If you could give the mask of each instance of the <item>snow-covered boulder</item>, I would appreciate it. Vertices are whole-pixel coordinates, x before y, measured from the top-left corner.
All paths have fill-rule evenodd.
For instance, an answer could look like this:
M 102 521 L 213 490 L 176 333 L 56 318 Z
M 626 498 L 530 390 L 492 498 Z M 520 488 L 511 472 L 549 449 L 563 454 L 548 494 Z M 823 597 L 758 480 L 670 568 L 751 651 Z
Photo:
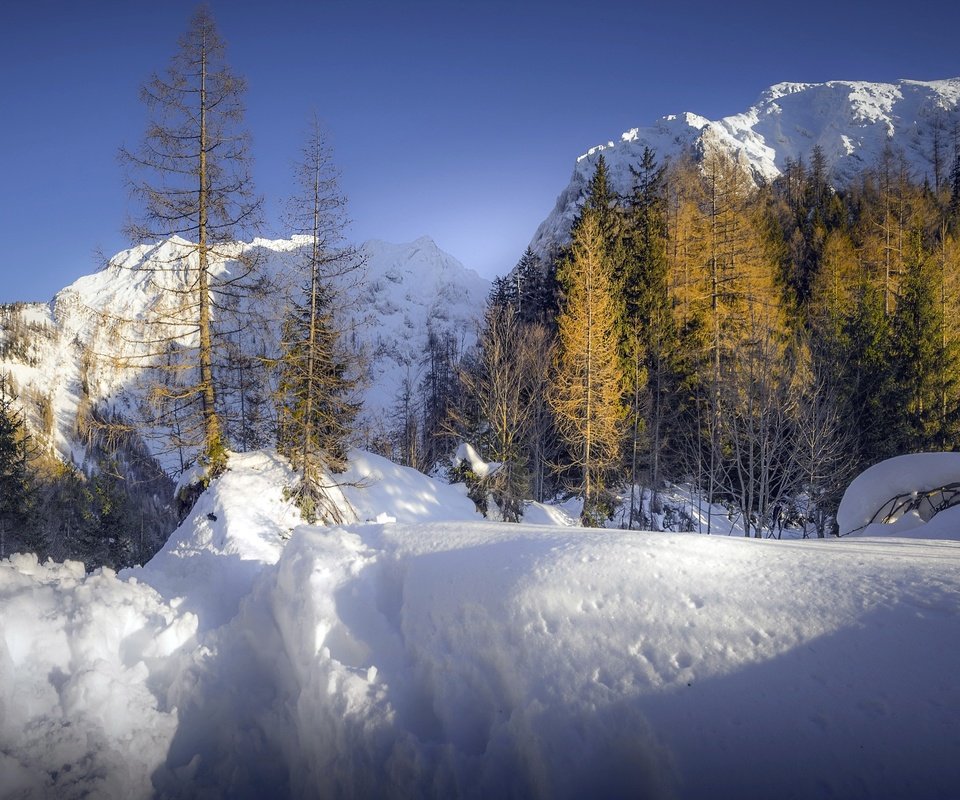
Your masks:
M 952 494 L 956 492 L 960 502 L 960 452 L 935 452 L 902 455 L 881 462 L 867 469 L 852 482 L 845 493 L 838 509 L 837 520 L 840 535 L 895 536 L 909 535 L 913 537 L 960 539 L 960 508 L 951 505 Z

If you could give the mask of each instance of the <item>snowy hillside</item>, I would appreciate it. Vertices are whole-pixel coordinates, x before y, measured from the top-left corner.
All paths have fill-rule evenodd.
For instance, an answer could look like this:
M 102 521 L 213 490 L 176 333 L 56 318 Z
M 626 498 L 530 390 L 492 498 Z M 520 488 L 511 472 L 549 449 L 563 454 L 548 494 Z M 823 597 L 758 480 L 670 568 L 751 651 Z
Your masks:
M 284 461 L 269 453 L 238 454 L 159 554 L 142 569 L 86 574 L 75 564 L 40 566 L 28 555 L 0 563 L 0 798 L 278 797 L 740 797 L 949 798 L 960 784 L 960 684 L 955 680 L 960 627 L 960 543 L 953 541 L 850 539 L 795 542 L 492 524 L 480 521 L 462 491 L 365 453 L 353 452 L 344 501 L 358 523 L 330 529 L 299 526 L 279 487 L 291 478 Z
M 34 400 L 30 417 L 35 431 L 44 429 L 37 406 L 47 408 L 50 420 L 49 439 L 63 458 L 83 464 L 85 452 L 76 432 L 78 407 L 95 403 L 135 421 L 151 380 L 141 379 L 137 369 L 154 347 L 160 329 L 141 325 L 141 321 L 163 319 L 166 290 L 179 288 L 187 278 L 182 262 L 187 243 L 175 238 L 155 245 L 134 247 L 112 257 L 105 269 L 79 279 L 58 293 L 49 306 L 38 304 L 4 309 L 0 341 L 7 344 L 0 356 L 0 369 L 11 372 L 19 389 L 27 389 Z M 365 408 L 358 427 L 370 438 L 383 428 L 404 378 L 420 381 L 430 330 L 455 337 L 465 347 L 474 340 L 475 321 L 488 291 L 488 283 L 424 237 L 406 245 L 372 241 L 361 246 L 366 262 L 363 280 L 343 284 L 343 323 L 350 332 L 350 344 L 367 358 Z M 236 316 L 259 321 L 235 336 L 245 349 L 255 355 L 275 353 L 284 300 L 295 283 L 291 267 L 299 244 L 294 240 L 259 240 L 235 245 L 226 256 L 257 255 L 260 269 L 278 289 L 239 308 Z M 237 269 L 230 257 L 217 259 L 212 268 L 220 275 Z M 152 444 L 165 467 L 173 473 L 179 464 Z
M 622 134 L 619 140 L 596 146 L 578 158 L 570 183 L 560 194 L 555 208 L 538 229 L 530 245 L 539 255 L 547 252 L 554 243 L 566 241 L 582 191 L 595 170 L 596 159 L 602 153 L 608 165 L 614 189 L 626 193 L 631 187 L 630 165 L 637 166 L 645 146 L 653 149 L 660 159 L 687 151 L 698 155 L 711 148 L 722 147 L 757 176 L 769 180 L 779 175 L 788 159 L 808 162 L 814 146 L 820 146 L 837 182 L 842 183 L 865 166 L 874 164 L 887 144 L 904 153 L 908 164 L 918 178 L 928 177 L 934 183 L 934 153 L 939 147 L 941 176 L 947 176 L 953 160 L 952 133 L 960 121 L 960 78 L 928 82 L 903 80 L 893 84 L 844 81 L 821 83 L 780 83 L 764 91 L 756 103 L 744 112 L 713 121 L 692 113 L 664 116 L 649 127 L 635 128 Z
M 475 341 L 477 321 L 482 313 L 489 289 L 489 282 L 464 267 L 453 257 L 439 249 L 429 237 L 422 237 L 409 244 L 393 244 L 377 240 L 367 241 L 362 248 L 367 263 L 365 284 L 358 289 L 355 319 L 365 350 L 370 356 L 369 387 L 365 393 L 365 421 L 371 437 L 386 424 L 403 383 L 409 380 L 415 387 L 424 374 L 428 334 L 451 334 L 462 351 Z

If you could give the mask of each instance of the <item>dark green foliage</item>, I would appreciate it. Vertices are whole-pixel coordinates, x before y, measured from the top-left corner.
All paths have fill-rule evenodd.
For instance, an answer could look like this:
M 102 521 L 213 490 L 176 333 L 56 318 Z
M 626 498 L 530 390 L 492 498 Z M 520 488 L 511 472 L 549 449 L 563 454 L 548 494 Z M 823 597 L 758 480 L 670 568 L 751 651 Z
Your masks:
M 549 270 L 544 268 L 529 246 L 509 275 L 495 278 L 488 299 L 488 307 L 512 308 L 521 323 L 526 324 L 538 323 L 549 324 L 555 316 L 554 292 L 550 279 Z
M 615 239 L 618 223 L 618 198 L 609 185 L 609 175 L 604 157 L 601 153 L 597 160 L 594 174 L 587 186 L 584 196 L 584 202 L 573 223 L 572 230 L 576 230 L 581 226 L 585 213 L 594 212 L 598 221 L 602 236 L 609 243 Z
M 625 213 L 621 250 L 623 256 L 619 279 L 619 291 L 623 307 L 619 338 L 627 385 L 624 399 L 628 411 L 625 460 L 629 474 L 631 505 L 628 516 L 630 523 L 638 516 L 636 490 L 642 468 L 655 498 L 662 478 L 661 467 L 667 440 L 667 416 L 670 361 L 675 345 L 671 303 L 668 291 L 667 229 L 664 169 L 657 165 L 653 151 L 645 147 L 640 164 L 632 170 L 635 184 Z
M 869 465 L 904 451 L 906 436 L 896 378 L 891 367 L 893 356 L 891 319 L 885 314 L 882 290 L 865 283 L 857 293 L 857 300 L 846 319 L 843 329 L 844 360 L 839 366 L 838 384 L 843 387 L 847 415 L 861 465 Z
M 15 399 L 6 374 L 1 374 L 0 379 L 0 557 L 6 556 L 16 548 L 38 550 L 43 554 L 41 543 L 36 535 L 38 527 L 35 517 L 35 492 L 33 471 L 30 462 L 34 452 L 21 415 L 14 405 Z
M 457 446 L 456 437 L 450 427 L 449 420 L 461 396 L 459 376 L 462 354 L 461 344 L 453 332 L 435 329 L 431 326 L 428 330 L 428 348 L 423 360 L 424 374 L 419 387 L 421 400 L 419 404 L 422 411 L 421 449 L 423 462 L 428 469 L 449 456 Z
M 295 267 L 303 284 L 290 300 L 290 309 L 284 324 L 277 403 L 279 420 L 278 449 L 289 457 L 301 479 L 292 491 L 305 519 L 312 523 L 321 518 L 327 522 L 343 522 L 338 503 L 327 495 L 330 487 L 322 472 L 341 473 L 346 469 L 348 442 L 359 407 L 356 395 L 358 361 L 343 343 L 336 309 L 341 299 L 335 287 L 354 278 L 364 261 L 358 250 L 343 244 L 346 200 L 339 190 L 338 175 L 320 123 L 314 117 L 296 174 L 298 191 L 288 205 L 288 219 L 293 232 L 307 237 L 307 243 L 295 254 Z
M 346 468 L 347 445 L 360 404 L 355 398 L 356 379 L 350 372 L 350 359 L 342 345 L 333 318 L 330 293 L 321 286 L 316 289 L 314 309 L 300 304 L 293 308 L 284 326 L 285 353 L 281 363 L 278 405 L 281 424 L 278 443 L 280 450 L 290 457 L 294 467 L 302 472 L 302 485 L 297 497 L 302 513 L 309 522 L 315 522 L 320 515 L 322 488 L 321 466 L 333 473 L 342 473 Z
M 955 155 L 951 172 L 951 185 L 950 206 L 951 212 L 954 217 L 960 216 L 960 149 Z
M 930 256 L 924 249 L 921 231 L 915 231 L 911 237 L 896 311 L 893 320 L 892 353 L 901 395 L 899 408 L 902 419 L 898 427 L 903 430 L 903 449 L 914 451 L 949 448 L 956 445 L 957 417 L 956 383 L 960 366 L 955 348 L 943 342 L 941 332 L 944 322 L 938 302 Z M 940 398 L 950 398 L 946 403 Z
M 781 269 L 781 279 L 785 293 L 784 299 L 796 320 L 802 325 L 808 325 L 813 286 L 821 267 L 828 233 L 844 223 L 844 209 L 842 199 L 829 185 L 829 168 L 821 148 L 814 147 L 810 168 L 806 168 L 801 160 L 787 162 L 782 175 L 775 180 L 768 195 L 767 208 L 768 243 L 777 254 Z
M 114 473 L 100 472 L 88 480 L 77 474 L 66 480 L 74 484 L 70 493 L 80 513 L 74 533 L 74 551 L 81 555 L 88 570 L 101 565 L 117 569 L 139 563 L 138 534 L 140 530 L 138 511 L 127 493 L 123 489 L 123 479 Z

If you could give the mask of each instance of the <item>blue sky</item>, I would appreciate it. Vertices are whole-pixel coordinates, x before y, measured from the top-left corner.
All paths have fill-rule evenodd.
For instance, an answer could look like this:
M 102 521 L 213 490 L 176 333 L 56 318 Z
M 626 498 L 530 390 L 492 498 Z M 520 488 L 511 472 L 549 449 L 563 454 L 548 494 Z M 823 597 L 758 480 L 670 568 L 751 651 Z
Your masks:
M 864 5 L 840 2 L 768 3 L 702 2 L 512 2 L 325 0 L 316 2 L 213 0 L 210 5 L 227 48 L 228 61 L 248 81 L 247 126 L 253 135 L 254 175 L 267 204 L 267 235 L 282 235 L 276 213 L 290 186 L 290 169 L 314 109 L 329 129 L 353 221 L 350 238 L 408 241 L 426 233 L 463 262 L 489 277 L 511 268 L 570 177 L 575 157 L 591 146 L 665 114 L 691 111 L 713 118 L 745 110 L 769 84 L 785 81 L 933 79 L 960 76 L 960 2 Z M 137 91 L 154 71 L 164 70 L 197 3 L 99 0 L 4 0 L 0 9 L 0 302 L 49 299 L 58 289 L 98 267 L 97 251 L 110 255 L 128 245 L 121 233 L 129 205 L 116 150 L 139 143 L 146 119 Z

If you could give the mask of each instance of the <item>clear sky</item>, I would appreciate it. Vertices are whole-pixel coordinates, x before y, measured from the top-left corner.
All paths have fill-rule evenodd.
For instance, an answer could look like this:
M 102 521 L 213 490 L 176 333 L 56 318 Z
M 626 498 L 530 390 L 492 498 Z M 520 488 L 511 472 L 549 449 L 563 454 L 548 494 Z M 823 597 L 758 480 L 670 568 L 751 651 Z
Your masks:
M 934 79 L 960 76 L 960 4 L 955 0 L 913 2 L 728 2 L 692 0 L 584 2 L 504 0 L 314 0 L 310 2 L 215 0 L 209 4 L 226 45 L 228 62 L 248 80 L 247 125 L 253 136 L 254 176 L 267 202 L 268 235 L 281 235 L 276 212 L 290 185 L 290 167 L 301 145 L 307 120 L 315 109 L 329 130 L 353 221 L 349 238 L 408 241 L 424 234 L 488 278 L 512 267 L 570 177 L 577 154 L 668 113 L 692 111 L 714 119 L 745 110 L 769 84 L 784 81 Z M 110 255 L 128 245 L 122 233 L 129 201 L 116 153 L 140 142 L 146 117 L 137 92 L 153 72 L 164 70 L 197 3 L 180 0 L 1 0 L 0 19 L 0 302 L 50 299 L 57 290 L 98 267 L 97 251 Z

